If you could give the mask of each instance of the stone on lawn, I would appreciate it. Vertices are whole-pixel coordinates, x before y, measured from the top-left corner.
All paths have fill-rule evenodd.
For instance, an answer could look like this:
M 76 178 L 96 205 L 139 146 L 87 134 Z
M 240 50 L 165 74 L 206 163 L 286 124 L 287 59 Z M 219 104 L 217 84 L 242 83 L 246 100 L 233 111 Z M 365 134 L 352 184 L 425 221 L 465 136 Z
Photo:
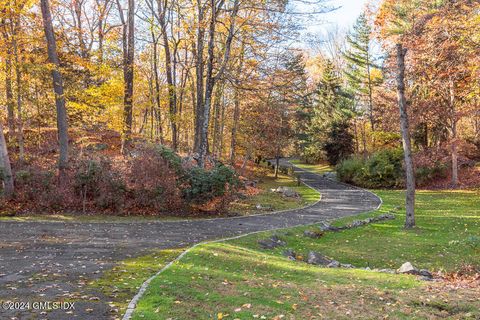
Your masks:
M 273 249 L 277 247 L 285 246 L 286 244 L 286 242 L 280 239 L 278 236 L 274 235 L 270 237 L 270 238 L 262 240 L 259 240 L 258 243 L 262 249 Z
M 332 262 L 333 261 L 329 259 L 323 255 L 319 253 L 312 251 L 308 252 L 307 263 L 317 265 L 321 265 L 326 266 Z
M 320 230 L 323 231 L 329 231 L 331 227 L 330 224 L 326 223 L 327 222 L 322 222 L 319 227 Z
M 289 259 L 290 260 L 294 260 L 292 261 L 296 260 L 296 256 L 297 256 L 295 252 L 291 249 L 286 249 L 283 253 L 283 255 Z
M 395 272 L 395 270 L 391 269 L 382 269 L 378 270 L 378 272 L 383 273 L 394 274 Z
M 285 197 L 292 198 L 298 198 L 300 197 L 299 193 L 287 187 L 280 186 L 282 187 L 278 187 L 275 191 L 276 193 L 280 193 L 281 194 Z
M 418 273 L 418 275 L 419 275 L 425 278 L 433 279 L 433 277 L 432 273 L 425 269 L 421 269 Z
M 415 275 L 419 273 L 418 269 L 417 269 L 409 262 L 405 262 L 397 271 L 398 273 L 405 274 L 413 274 Z
M 352 222 L 349 227 L 352 228 L 354 228 L 362 226 L 366 223 L 365 222 L 357 220 L 356 220 Z
M 350 269 L 355 268 L 352 264 L 342 264 L 344 263 L 340 264 L 341 269 L 342 268 L 346 268 Z
M 326 266 L 329 268 L 338 268 L 340 267 L 340 263 L 338 261 L 334 260 L 333 260 Z
M 304 236 L 315 239 L 317 239 L 323 236 L 323 232 L 322 232 L 319 230 L 305 230 L 303 234 L 304 234 Z

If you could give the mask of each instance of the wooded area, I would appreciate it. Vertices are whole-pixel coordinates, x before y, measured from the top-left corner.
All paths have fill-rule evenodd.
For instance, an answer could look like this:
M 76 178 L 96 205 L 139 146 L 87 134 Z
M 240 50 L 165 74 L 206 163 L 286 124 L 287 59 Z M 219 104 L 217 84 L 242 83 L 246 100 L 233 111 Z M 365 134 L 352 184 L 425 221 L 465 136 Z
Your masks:
M 366 187 L 408 187 L 407 226 L 414 226 L 414 185 L 447 188 L 479 186 L 480 174 L 475 164 L 480 158 L 480 3 L 471 0 L 411 1 L 385 0 L 369 5 L 347 36 L 330 33 L 321 49 L 299 47 L 295 42 L 304 13 L 295 12 L 295 1 L 209 0 L 115 0 L 43 0 L 39 3 L 26 0 L 1 0 L 0 11 L 0 104 L 7 107 L 0 110 L 0 176 L 5 207 L 21 211 L 40 209 L 152 213 L 183 210 L 185 205 L 221 208 L 233 198 L 247 162 L 296 155 L 311 163 L 326 160 L 337 167 L 341 180 Z M 327 2 L 318 0 L 311 18 L 334 9 Z

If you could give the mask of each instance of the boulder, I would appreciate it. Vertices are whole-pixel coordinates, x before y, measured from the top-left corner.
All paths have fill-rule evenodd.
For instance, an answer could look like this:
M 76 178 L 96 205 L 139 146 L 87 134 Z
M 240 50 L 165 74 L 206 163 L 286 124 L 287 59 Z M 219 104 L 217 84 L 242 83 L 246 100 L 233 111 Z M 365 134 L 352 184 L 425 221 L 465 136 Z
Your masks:
M 342 268 L 346 268 L 350 269 L 355 268 L 352 264 L 342 264 L 344 263 L 340 264 L 341 269 Z
M 418 275 L 422 276 L 424 278 L 433 279 L 433 274 L 427 270 L 425 269 L 421 269 L 418 273 Z
M 349 226 L 350 228 L 354 228 L 359 227 L 364 225 L 365 223 L 364 221 L 356 220 L 352 222 Z
M 333 260 L 326 266 L 329 268 L 339 268 L 341 265 L 338 261 L 334 260 Z
M 321 265 L 325 266 L 329 265 L 332 261 L 325 256 L 319 253 L 312 251 L 308 252 L 307 263 L 315 265 Z
M 377 271 L 381 273 L 395 274 L 395 270 L 391 269 L 381 269 Z
M 304 236 L 314 239 L 317 239 L 323 236 L 325 234 L 319 230 L 305 230 L 303 234 L 304 234 Z
M 285 246 L 286 244 L 286 242 L 282 240 L 278 237 L 279 236 L 274 235 L 270 237 L 270 238 L 262 240 L 259 240 L 258 243 L 262 249 L 273 249 L 279 247 Z
M 397 268 L 397 272 L 403 274 L 411 274 L 418 275 L 419 273 L 418 269 L 417 269 L 409 262 L 405 262 L 398 270 Z
M 283 255 L 289 259 L 290 260 L 294 260 L 292 261 L 296 260 L 297 254 L 296 256 L 296 252 L 291 249 L 286 249 L 283 253 Z
M 276 193 L 280 193 L 281 194 L 285 197 L 292 198 L 298 198 L 300 197 L 299 193 L 287 187 L 285 187 L 281 186 L 276 189 L 275 190 Z

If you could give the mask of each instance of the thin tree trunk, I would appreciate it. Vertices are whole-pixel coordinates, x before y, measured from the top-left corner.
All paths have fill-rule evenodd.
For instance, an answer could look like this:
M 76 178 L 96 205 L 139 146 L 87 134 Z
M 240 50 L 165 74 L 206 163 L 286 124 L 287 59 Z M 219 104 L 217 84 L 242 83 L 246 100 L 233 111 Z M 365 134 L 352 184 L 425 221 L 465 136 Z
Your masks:
M 197 33 L 197 42 L 195 51 L 196 69 L 196 94 L 195 113 L 195 117 L 194 148 L 194 152 L 200 154 L 200 149 L 202 130 L 201 131 L 203 121 L 204 113 L 203 109 L 204 109 L 204 53 L 204 40 L 205 34 L 204 19 L 204 15 L 205 9 L 202 4 L 201 1 L 197 1 L 198 22 Z
M 3 126 L 0 121 L 0 168 L 2 169 L 3 177 L 4 196 L 8 199 L 12 197 L 14 193 L 14 184 L 12 171 L 9 157 L 5 138 L 3 130 Z
M 9 133 L 8 137 L 9 141 L 13 141 L 15 134 L 15 121 L 14 106 L 15 104 L 13 95 L 12 82 L 12 72 L 11 47 L 7 45 L 7 52 L 5 60 L 5 86 L 7 109 L 7 119 L 8 133 Z
M 452 183 L 453 189 L 457 187 L 459 181 L 458 176 L 458 160 L 457 137 L 457 120 L 455 106 L 455 92 L 454 83 L 452 79 L 450 82 L 450 98 L 451 120 L 451 133 L 452 137 L 451 146 L 451 150 L 452 172 Z
M 121 149 L 123 154 L 127 154 L 131 141 L 132 128 L 133 118 L 133 90 L 134 72 L 133 68 L 134 60 L 134 28 L 135 6 L 134 0 L 128 0 L 128 13 L 126 21 L 119 1 L 117 0 L 118 9 L 120 17 L 122 23 L 123 61 L 124 91 L 123 129 L 122 130 L 122 145 Z
M 159 120 L 157 124 L 158 124 L 158 130 L 160 142 L 162 144 L 164 144 L 163 131 L 161 115 L 160 89 L 159 77 L 158 66 L 158 41 L 152 28 L 151 34 L 153 43 L 153 69 L 154 73 L 155 91 L 156 111 L 158 115 Z
M 397 63 L 398 67 L 397 80 L 397 85 L 398 101 L 400 113 L 401 127 L 402 139 L 404 152 L 406 176 L 406 213 L 405 228 L 413 228 L 415 225 L 415 182 L 414 169 L 412 157 L 408 115 L 407 110 L 407 104 L 405 94 L 405 56 L 407 51 L 402 44 L 397 44 Z
M 236 160 L 236 154 L 237 134 L 238 126 L 240 118 L 240 102 L 239 97 L 238 88 L 235 88 L 234 97 L 234 107 L 233 122 L 231 132 L 230 156 L 230 162 L 233 166 L 234 165 Z
M 20 22 L 17 18 L 14 29 L 13 40 L 13 45 L 15 64 L 16 77 L 17 97 L 17 115 L 18 119 L 17 122 L 18 128 L 17 132 L 19 151 L 19 160 L 23 163 L 25 159 L 24 144 L 23 122 L 22 113 L 22 95 L 21 70 L 19 54 L 18 49 L 18 33 L 20 26 Z
M 277 147 L 277 150 L 275 158 L 275 178 L 278 178 L 279 168 L 280 164 L 280 160 L 279 151 Z
M 52 72 L 53 85 L 55 94 L 57 117 L 57 124 L 59 144 L 60 148 L 59 161 L 59 167 L 61 171 L 66 168 L 68 164 L 68 124 L 63 85 L 63 79 L 59 70 L 60 64 L 56 48 L 56 44 L 52 21 L 49 4 L 48 0 L 41 0 L 41 7 L 42 13 L 48 52 L 49 62 L 53 65 Z

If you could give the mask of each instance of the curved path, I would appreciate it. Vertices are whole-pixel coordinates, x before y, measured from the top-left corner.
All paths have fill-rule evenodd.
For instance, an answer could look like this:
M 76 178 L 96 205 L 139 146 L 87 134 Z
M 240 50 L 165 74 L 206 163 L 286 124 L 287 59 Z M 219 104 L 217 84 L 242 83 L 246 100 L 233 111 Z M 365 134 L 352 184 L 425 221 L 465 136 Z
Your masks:
M 106 222 L 92 223 L 59 222 L 24 222 L 0 221 L 0 301 L 10 300 L 25 301 L 57 301 L 64 299 L 71 301 L 80 298 L 89 302 L 76 302 L 74 314 L 66 314 L 64 310 L 51 311 L 45 316 L 38 311 L 16 312 L 0 310 L 1 319 L 80 319 L 100 320 L 121 316 L 112 314 L 107 303 L 108 299 L 97 292 L 86 292 L 85 283 L 99 276 L 102 271 L 110 269 L 117 262 L 127 258 L 147 254 L 148 250 L 188 246 L 202 241 L 235 236 L 258 231 L 312 224 L 332 219 L 374 210 L 380 206 L 381 200 L 370 192 L 326 179 L 320 176 L 300 169 L 296 169 L 305 183 L 319 191 L 322 195 L 321 201 L 310 207 L 276 213 L 244 217 L 186 221 L 121 222 L 111 223 Z

